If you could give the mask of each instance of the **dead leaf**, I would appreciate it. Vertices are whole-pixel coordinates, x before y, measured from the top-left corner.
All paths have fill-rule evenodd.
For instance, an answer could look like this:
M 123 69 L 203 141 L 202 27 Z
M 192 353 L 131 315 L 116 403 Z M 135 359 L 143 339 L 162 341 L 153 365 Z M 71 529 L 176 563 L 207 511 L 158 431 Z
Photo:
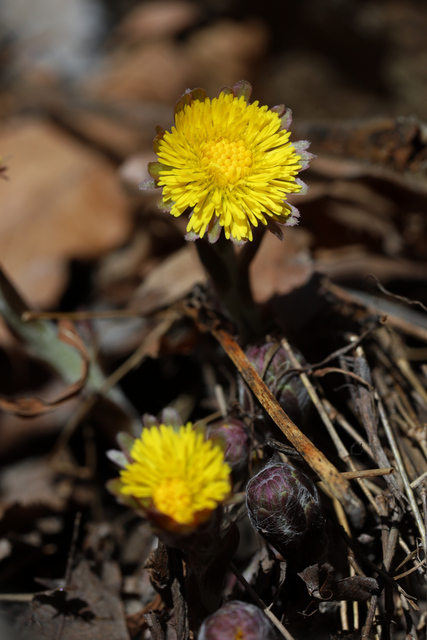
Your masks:
M 129 304 L 129 308 L 136 308 L 140 313 L 147 314 L 159 308 L 169 306 L 189 293 L 195 285 L 206 281 L 206 276 L 197 254 L 194 243 L 188 243 L 185 247 L 170 256 L 149 273 L 142 284 L 135 292 L 133 298 Z
M 399 172 L 408 171 L 425 173 L 425 161 L 427 149 L 425 140 L 423 136 L 424 124 L 414 117 L 402 117 L 398 118 L 378 118 L 373 120 L 356 122 L 352 121 L 320 124 L 308 124 L 305 128 L 304 136 L 311 140 L 318 150 L 326 154 L 342 156 L 352 159 L 358 159 Z
M 150 630 L 151 634 L 152 640 L 165 640 L 165 634 L 155 613 L 151 612 L 144 615 L 145 620 Z
M 310 278 L 314 270 L 314 265 L 310 256 L 309 249 L 311 242 L 311 234 L 302 228 L 290 228 L 285 231 L 282 242 L 268 232 L 264 237 L 260 248 L 250 267 L 250 271 L 254 297 L 257 303 L 264 303 L 274 295 L 284 295 L 305 284 Z
M 172 623 L 175 629 L 177 640 L 188 640 L 189 634 L 188 607 L 183 596 L 181 587 L 177 579 L 175 578 L 172 584 L 172 595 L 174 608 L 173 613 L 173 619 Z
M 164 601 L 168 602 L 170 598 L 171 583 L 172 581 L 170 573 L 170 563 L 168 549 L 164 543 L 159 540 L 157 548 L 152 551 L 145 563 L 144 566 L 150 576 L 151 583 L 156 590 L 162 597 Z
M 82 559 L 72 573 L 69 585 L 62 589 L 36 594 L 30 606 L 30 613 L 21 618 L 21 632 L 24 640 L 46 640 L 60 636 L 62 640 L 73 640 L 77 637 L 82 640 L 129 640 L 122 603 L 119 597 L 121 578 L 117 565 L 111 562 L 104 562 L 100 578 L 92 571 L 87 560 Z
M 426 272 L 426 264 L 402 259 L 398 260 L 369 252 L 361 244 L 330 249 L 320 249 L 315 252 L 316 264 L 316 270 L 326 275 L 333 281 L 342 281 L 347 279 L 364 278 L 373 274 L 382 282 L 386 282 L 392 279 L 412 279 L 421 281 L 425 280 Z
M 103 157 L 78 142 L 55 126 L 43 120 L 29 119 L 17 119 L 2 129 L 2 151 L 9 156 L 9 182 L 2 186 L 2 214 L 0 222 L 0 251 L 2 262 L 31 306 L 49 306 L 55 304 L 62 292 L 67 280 L 67 262 L 73 258 L 93 258 L 122 243 L 130 232 L 129 208 L 121 191 L 115 170 Z
M 159 38 L 170 37 L 184 29 L 188 28 L 196 22 L 200 15 L 200 9 L 196 4 L 182 0 L 164 0 L 158 1 L 145 2 L 141 5 L 137 5 L 127 13 L 124 19 L 117 29 L 117 34 L 119 38 L 129 43 L 134 43 L 143 40 L 150 40 Z
M 338 580 L 333 576 L 334 568 L 328 562 L 320 566 L 317 564 L 306 568 L 305 570 L 298 574 L 306 584 L 309 594 L 318 599 L 324 601 L 338 600 L 337 601 L 345 600 L 365 602 L 379 589 L 378 583 L 375 579 L 362 576 L 354 576 Z
M 250 69 L 256 60 L 260 58 L 266 50 L 268 41 L 268 33 L 262 21 L 248 20 L 241 22 L 232 20 L 222 19 L 196 31 L 188 41 L 186 51 L 186 55 L 190 71 L 189 78 L 191 86 L 203 86 L 210 96 L 217 95 L 219 87 L 235 85 L 236 79 L 245 78 L 250 78 Z
M 31 458 L 4 468 L 0 476 L 0 483 L 2 491 L 2 499 L 0 505 L 1 516 L 3 516 L 6 510 L 14 505 L 20 506 L 25 508 L 35 506 L 44 506 L 54 511 L 61 511 L 65 508 L 68 499 L 71 494 L 72 486 L 68 480 L 58 484 L 58 474 L 51 466 L 46 456 L 37 458 Z
M 119 48 L 113 51 L 110 60 L 107 60 L 106 71 L 103 75 L 97 75 L 84 90 L 91 100 L 118 103 L 116 102 L 140 103 L 144 101 L 166 102 L 172 105 L 180 96 L 187 85 L 190 71 L 189 63 L 183 46 L 166 39 L 166 40 L 145 42 L 129 49 Z M 173 112 L 171 108 L 170 114 L 172 119 Z

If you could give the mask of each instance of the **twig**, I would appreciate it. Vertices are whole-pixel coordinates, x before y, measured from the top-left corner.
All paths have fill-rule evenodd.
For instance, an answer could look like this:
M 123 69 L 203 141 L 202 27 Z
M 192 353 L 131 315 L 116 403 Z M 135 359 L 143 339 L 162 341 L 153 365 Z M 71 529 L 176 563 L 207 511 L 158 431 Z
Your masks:
M 328 374 L 333 373 L 339 373 L 347 376 L 356 380 L 361 384 L 366 386 L 369 390 L 373 390 L 372 389 L 369 383 L 365 380 L 356 374 L 350 371 L 344 370 L 338 367 L 326 367 L 328 368 L 319 369 L 312 373 L 317 377 L 322 377 Z
M 81 512 L 77 512 L 75 517 L 72 536 L 69 553 L 68 554 L 67 565 L 64 580 L 64 589 L 66 589 L 68 585 L 71 578 L 72 568 L 75 557 L 78 534 L 80 529 L 81 517 L 82 516 Z M 62 635 L 65 623 L 65 614 L 61 613 L 58 630 L 56 636 L 56 640 L 60 640 Z
M 368 557 L 361 548 L 358 542 L 351 538 L 341 526 L 339 530 L 341 534 L 344 538 L 348 545 L 352 548 L 354 552 L 357 552 L 365 564 L 370 567 L 373 571 L 377 573 L 395 589 L 406 598 L 414 610 L 419 610 L 419 609 L 415 602 L 415 598 L 406 593 L 404 589 L 398 584 L 392 578 L 385 570 L 378 566 L 372 561 Z M 356 573 L 359 573 L 356 567 Z
M 348 478 L 355 478 L 370 502 L 377 509 L 375 501 L 365 482 L 360 478 L 369 477 L 369 473 L 360 472 L 356 469 L 353 461 L 347 449 L 338 435 L 329 417 L 329 413 L 320 400 L 314 387 L 305 373 L 300 373 L 301 380 L 304 385 L 324 424 L 337 450 L 339 457 L 353 470 L 349 472 L 343 472 L 343 475 Z M 296 370 L 301 369 L 301 366 L 292 351 L 289 344 L 286 340 L 282 340 L 282 345 Z M 388 475 L 393 472 L 392 467 L 387 467 L 387 473 L 384 474 L 380 472 L 378 475 Z M 318 483 L 323 490 L 329 493 L 323 483 Z M 372 458 L 373 456 L 368 446 L 369 453 Z M 369 389 L 372 386 L 368 385 Z
M 379 280 L 374 274 L 370 274 L 370 278 L 374 280 L 376 285 L 381 292 L 388 296 L 392 298 L 406 303 L 410 305 L 418 306 L 426 312 L 427 312 L 427 307 L 420 301 L 416 300 L 412 300 L 406 297 L 393 293 L 389 291 L 381 284 Z
M 398 580 L 409 575 L 421 567 L 425 566 L 426 565 L 426 561 L 424 560 L 417 563 L 410 569 L 405 572 L 402 573 L 394 576 L 393 577 L 394 580 Z
M 350 538 L 351 536 L 351 531 L 344 511 L 341 504 L 335 499 L 333 501 L 333 505 L 339 522 Z M 342 600 L 340 607 L 341 620 L 342 630 L 349 630 L 347 611 L 347 602 Z M 356 571 L 355 567 L 356 561 L 352 550 L 349 546 L 347 550 L 348 554 L 350 576 L 356 575 Z M 359 628 L 359 607 L 357 601 L 353 601 L 353 622 L 355 631 Z
M 407 636 L 406 636 L 408 640 L 418 640 L 416 630 L 412 618 L 410 614 L 409 606 L 410 600 L 402 594 L 400 594 L 400 598 L 402 605 L 406 622 L 407 628 Z
M 412 560 L 415 556 L 418 556 L 419 550 L 417 549 L 415 549 L 407 555 L 404 559 L 394 570 L 397 571 L 402 567 L 408 562 Z
M 30 322 L 36 320 L 67 320 L 71 321 L 92 320 L 103 320 L 138 317 L 142 316 L 141 312 L 136 309 L 126 309 L 114 310 L 90 311 L 56 312 L 48 311 L 38 311 L 28 310 L 23 312 L 20 319 L 24 322 Z
M 257 594 L 252 587 L 247 581 L 237 567 L 231 562 L 230 564 L 230 568 L 233 573 L 252 598 L 258 605 L 262 609 L 264 613 L 271 621 L 279 631 L 286 640 L 295 640 L 294 638 L 284 626 L 278 619 L 269 609 Z
M 369 455 L 372 460 L 375 460 L 371 450 L 368 443 L 364 439 L 348 422 L 345 418 L 336 408 L 332 406 L 328 400 L 323 399 L 323 404 L 331 420 L 336 420 L 339 425 L 355 440 L 355 442 L 361 446 L 367 455 Z
M 327 364 L 332 361 L 354 349 L 357 345 L 361 343 L 379 327 L 379 323 L 376 323 L 361 334 L 354 343 L 345 345 L 334 351 L 322 360 L 316 363 L 311 363 L 303 367 L 299 364 L 299 366 L 295 368 L 287 368 L 285 371 L 285 375 L 289 375 L 295 371 L 301 371 L 305 373 L 313 373 Z
M 394 473 L 394 467 L 386 467 L 388 468 L 377 469 L 357 470 L 345 472 L 342 472 L 342 475 L 349 479 L 353 479 L 373 477 L 388 475 Z
M 386 556 L 388 552 L 390 540 L 388 522 L 388 506 L 384 494 L 376 496 L 376 500 L 381 517 L 380 525 L 384 568 L 386 569 Z M 386 582 L 383 593 L 385 621 L 383 628 L 384 628 L 384 635 L 386 640 L 390 640 L 391 621 L 392 621 L 394 609 L 393 592 L 390 585 Z M 394 544 L 393 550 L 395 550 L 395 546 Z
M 425 535 L 427 536 L 427 483 L 425 483 L 421 491 L 421 497 L 423 508 L 424 530 Z M 427 557 L 426 553 L 425 555 L 425 559 Z
M 218 407 L 219 407 L 221 414 L 222 418 L 225 418 L 227 414 L 227 405 L 226 401 L 223 387 L 219 384 L 218 383 L 214 385 L 214 391 Z
M 389 333 L 389 341 L 388 345 L 390 353 L 402 375 L 413 387 L 427 408 L 427 392 L 415 374 L 406 356 L 405 348 L 401 338 L 395 332 L 390 330 Z
M 427 325 L 425 315 L 408 309 L 371 295 L 364 292 L 356 291 L 333 284 L 325 279 L 323 282 L 323 287 L 337 298 L 348 304 L 353 304 L 364 307 L 369 311 L 378 315 L 386 316 L 386 322 L 390 325 L 400 329 L 404 332 L 421 340 L 427 343 Z
M 388 420 L 380 397 L 376 391 L 375 396 L 382 424 L 394 456 L 405 490 L 405 492 L 411 506 L 423 544 L 424 552 L 426 552 L 426 536 L 424 524 L 407 475 L 400 452 L 397 446 L 391 426 Z
M 25 593 L 9 594 L 5 593 L 7 594 L 0 594 L 0 601 L 11 602 L 23 602 L 28 603 L 32 601 L 34 597 L 34 593 Z
M 363 626 L 361 636 L 361 640 L 369 640 L 370 634 L 371 629 L 373 624 L 376 610 L 379 598 L 378 595 L 372 595 L 369 604 L 368 614 L 365 621 L 365 625 Z
M 314 387 L 305 373 L 300 372 L 300 378 L 319 414 L 333 442 L 338 454 L 341 459 L 347 458 L 349 454 L 343 443 L 332 424 L 327 413 L 322 404 Z M 286 339 L 281 339 L 281 345 L 286 352 L 291 363 L 296 369 L 300 368 L 299 363 L 292 350 L 289 343 Z

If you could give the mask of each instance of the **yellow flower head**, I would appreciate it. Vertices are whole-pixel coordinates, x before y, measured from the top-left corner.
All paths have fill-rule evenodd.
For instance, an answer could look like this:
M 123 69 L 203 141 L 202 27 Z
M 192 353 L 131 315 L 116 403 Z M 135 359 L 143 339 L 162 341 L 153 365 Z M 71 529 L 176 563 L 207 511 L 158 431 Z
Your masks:
M 307 152 L 308 142 L 290 143 L 288 128 L 291 122 L 291 111 L 282 105 L 269 110 L 267 106 L 260 107 L 258 102 L 249 103 L 251 86 L 243 80 L 232 89 L 223 89 L 218 97 L 210 100 L 201 89 L 186 92 L 175 108 L 175 123 L 170 132 L 159 129 L 154 142 L 154 149 L 158 156 L 158 162 L 150 163 L 149 171 L 154 181 L 143 183 L 141 187 L 157 186 L 163 189 L 162 205 L 176 217 L 188 211 L 187 239 L 193 240 L 206 234 L 212 243 L 218 239 L 222 226 L 226 237 L 238 243 L 253 239 L 251 224 L 256 227 L 261 222 L 281 237 L 281 232 L 276 224 L 297 225 L 298 211 L 286 201 L 288 194 L 302 193 L 307 187 L 297 177 L 298 173 L 307 167 L 312 155 Z
M 224 454 L 220 447 L 205 439 L 204 434 L 193 429 L 192 425 L 188 423 L 177 430 L 170 426 L 162 425 L 143 429 L 141 437 L 135 440 L 130 452 L 131 461 L 121 470 L 119 492 L 124 496 L 131 496 L 146 515 L 162 529 L 183 533 L 188 533 L 207 520 L 218 505 L 222 503 L 231 492 L 230 467 L 224 461 Z

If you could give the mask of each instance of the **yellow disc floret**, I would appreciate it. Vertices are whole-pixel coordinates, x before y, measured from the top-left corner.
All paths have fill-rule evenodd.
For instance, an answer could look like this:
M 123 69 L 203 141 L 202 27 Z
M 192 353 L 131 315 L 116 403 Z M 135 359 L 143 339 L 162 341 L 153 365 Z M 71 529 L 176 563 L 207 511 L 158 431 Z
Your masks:
M 213 182 L 219 187 L 223 187 L 235 185 L 239 179 L 248 176 L 252 162 L 252 155 L 251 150 L 247 149 L 243 140 L 233 141 L 222 138 L 216 142 L 207 142 L 203 145 L 201 163 L 210 174 Z
M 143 429 L 141 437 L 136 440 L 130 453 L 132 460 L 121 472 L 121 494 L 132 496 L 138 500 L 144 510 L 153 510 L 171 519 L 173 529 L 175 524 L 190 529 L 209 518 L 210 514 L 231 492 L 230 467 L 224 461 L 223 451 L 210 440 L 206 441 L 202 433 L 195 431 L 190 423 L 176 430 L 171 426 L 162 425 L 155 427 Z

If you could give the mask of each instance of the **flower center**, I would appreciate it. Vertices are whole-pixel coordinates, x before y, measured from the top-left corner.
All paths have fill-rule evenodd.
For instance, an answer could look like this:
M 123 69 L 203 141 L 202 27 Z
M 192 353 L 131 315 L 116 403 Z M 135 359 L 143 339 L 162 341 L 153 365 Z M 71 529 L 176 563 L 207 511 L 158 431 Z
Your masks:
M 186 481 L 176 478 L 166 478 L 153 490 L 153 501 L 156 508 L 161 512 L 171 517 L 176 521 L 181 523 L 192 522 L 194 510 L 193 507 L 193 499 L 191 491 Z
M 201 148 L 202 158 L 202 166 L 207 169 L 214 179 L 216 179 L 218 186 L 224 186 L 233 185 L 237 183 L 239 179 L 246 177 L 249 173 L 252 162 L 252 155 L 251 151 L 247 149 L 243 140 L 231 141 L 225 138 L 221 138 L 216 142 L 207 141 Z

